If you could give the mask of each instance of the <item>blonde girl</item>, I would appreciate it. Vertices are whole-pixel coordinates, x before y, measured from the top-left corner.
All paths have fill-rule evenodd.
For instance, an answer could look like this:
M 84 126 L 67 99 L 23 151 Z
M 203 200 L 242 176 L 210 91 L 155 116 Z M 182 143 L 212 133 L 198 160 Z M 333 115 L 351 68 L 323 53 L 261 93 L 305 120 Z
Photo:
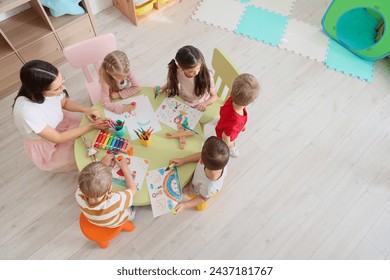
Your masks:
M 131 70 L 129 60 L 127 56 L 123 51 L 115 50 L 106 56 L 103 61 L 99 71 L 101 90 L 101 100 L 103 107 L 115 113 L 120 114 L 125 112 L 129 112 L 135 108 L 135 105 L 127 104 L 129 105 L 123 105 L 112 102 L 113 99 L 119 99 L 117 98 L 125 99 L 136 93 L 141 89 L 135 76 Z

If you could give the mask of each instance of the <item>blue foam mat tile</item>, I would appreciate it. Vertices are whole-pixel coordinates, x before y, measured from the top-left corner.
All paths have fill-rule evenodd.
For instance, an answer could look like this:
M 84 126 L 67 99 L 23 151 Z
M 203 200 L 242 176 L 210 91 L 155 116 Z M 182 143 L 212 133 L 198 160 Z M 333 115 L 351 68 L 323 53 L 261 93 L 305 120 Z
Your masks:
M 279 45 L 283 36 L 286 27 L 289 19 L 289 17 L 253 6 L 247 6 L 234 32 L 241 35 L 275 46 Z
M 352 53 L 334 40 L 329 40 L 329 43 L 325 60 L 325 65 L 330 69 L 347 74 L 360 79 L 372 83 L 373 81 L 374 62 L 367 60 L 361 58 Z

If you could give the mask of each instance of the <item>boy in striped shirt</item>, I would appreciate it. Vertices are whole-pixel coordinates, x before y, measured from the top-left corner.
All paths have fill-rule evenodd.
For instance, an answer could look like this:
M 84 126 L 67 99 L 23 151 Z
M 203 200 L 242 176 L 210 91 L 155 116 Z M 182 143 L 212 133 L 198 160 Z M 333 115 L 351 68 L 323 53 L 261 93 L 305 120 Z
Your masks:
M 125 160 L 120 161 L 112 155 L 106 154 L 100 162 L 93 162 L 87 165 L 80 173 L 78 177 L 78 188 L 75 195 L 80 208 L 83 213 L 92 224 L 103 227 L 112 228 L 120 226 L 128 221 L 134 219 L 135 212 L 132 208 L 133 198 L 136 193 L 136 186 L 127 164 Z M 110 168 L 112 161 L 116 162 L 122 170 L 126 181 L 126 189 L 123 191 L 112 191 L 112 174 Z

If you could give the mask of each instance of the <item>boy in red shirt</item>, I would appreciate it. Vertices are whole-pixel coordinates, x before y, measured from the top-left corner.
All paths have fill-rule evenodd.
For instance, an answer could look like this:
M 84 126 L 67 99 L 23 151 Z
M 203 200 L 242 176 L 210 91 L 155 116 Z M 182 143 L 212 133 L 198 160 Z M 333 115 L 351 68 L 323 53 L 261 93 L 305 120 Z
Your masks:
M 246 106 L 255 101 L 259 94 L 260 90 L 260 85 L 254 76 L 248 73 L 244 73 L 236 77 L 233 83 L 230 96 L 220 110 L 220 118 L 216 126 L 216 135 L 228 145 L 230 156 L 234 158 L 239 156 L 239 152 L 234 142 L 240 132 L 245 130 L 245 126 L 247 121 L 247 115 Z

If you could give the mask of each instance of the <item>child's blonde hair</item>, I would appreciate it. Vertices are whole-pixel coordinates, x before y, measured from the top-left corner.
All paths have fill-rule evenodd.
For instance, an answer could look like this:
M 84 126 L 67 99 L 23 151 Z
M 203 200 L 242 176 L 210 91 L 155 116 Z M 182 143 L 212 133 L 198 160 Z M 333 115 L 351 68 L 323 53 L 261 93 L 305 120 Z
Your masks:
M 111 186 L 112 176 L 111 172 L 108 166 L 101 162 L 92 162 L 83 168 L 83 169 L 78 176 L 78 184 L 80 189 L 83 194 L 90 198 L 96 198 L 101 196 L 105 194 L 109 190 Z
M 253 102 L 258 96 L 260 91 L 260 86 L 256 78 L 252 75 L 247 73 L 243 73 L 236 77 L 232 85 L 231 94 L 233 102 L 237 104 L 242 106 L 246 106 Z
M 125 75 L 129 74 L 130 70 L 130 64 L 129 60 L 127 56 L 124 52 L 119 50 L 116 50 L 106 55 L 101 65 L 100 70 L 100 75 L 109 86 L 110 88 L 110 92 L 115 92 L 119 90 L 117 82 L 112 76 L 113 75 L 125 76 Z

